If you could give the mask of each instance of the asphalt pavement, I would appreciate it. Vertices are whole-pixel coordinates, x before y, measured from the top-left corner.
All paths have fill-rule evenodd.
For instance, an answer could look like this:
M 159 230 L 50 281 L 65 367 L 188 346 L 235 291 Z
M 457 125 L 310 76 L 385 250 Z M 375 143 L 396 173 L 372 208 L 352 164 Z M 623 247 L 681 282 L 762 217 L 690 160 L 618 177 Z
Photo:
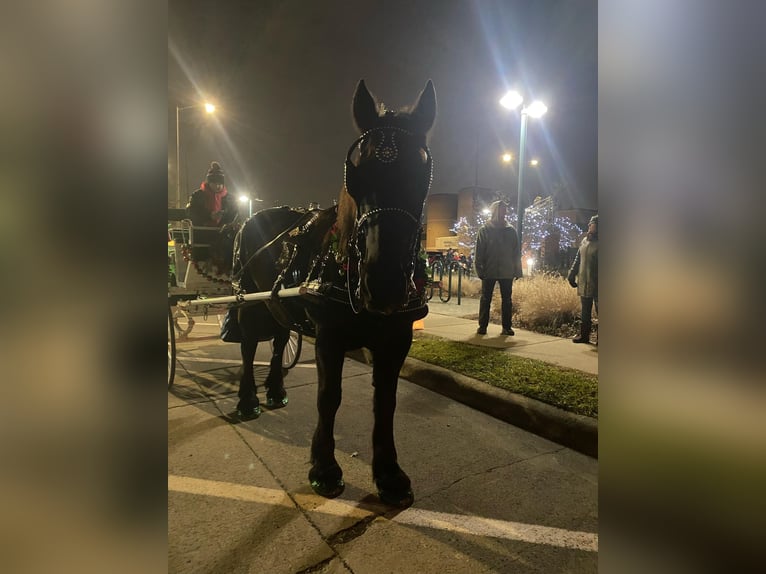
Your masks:
M 597 460 L 450 397 L 448 393 L 433 391 L 405 371 L 399 385 L 395 430 L 400 463 L 412 480 L 416 503 L 404 511 L 392 510 L 378 502 L 371 479 L 372 386 L 370 365 L 347 357 L 344 367 L 343 401 L 336 422 L 336 455 L 345 472 L 346 492 L 332 501 L 314 495 L 307 482 L 309 447 L 316 420 L 316 370 L 311 343 L 305 342 L 300 361 L 285 377 L 290 402 L 283 410 L 265 411 L 258 419 L 239 421 L 234 415 L 239 367 L 238 346 L 218 341 L 215 317 L 198 322 L 187 340 L 178 342 L 177 378 L 168 395 L 168 572 L 229 574 L 242 572 L 295 573 L 470 573 L 509 572 L 517 573 L 596 572 L 598 552 Z M 470 338 L 476 322 L 460 317 L 470 304 L 433 303 L 424 330 L 436 336 Z M 517 330 L 513 342 L 499 341 L 499 326 L 491 326 L 485 344 L 505 344 L 510 351 L 542 353 L 546 343 Z M 260 383 L 265 376 L 270 345 L 261 343 L 256 356 L 256 377 Z M 485 401 L 493 398 L 487 389 L 480 389 Z M 463 392 L 476 381 L 462 381 Z M 570 346 L 597 353 L 564 340 Z

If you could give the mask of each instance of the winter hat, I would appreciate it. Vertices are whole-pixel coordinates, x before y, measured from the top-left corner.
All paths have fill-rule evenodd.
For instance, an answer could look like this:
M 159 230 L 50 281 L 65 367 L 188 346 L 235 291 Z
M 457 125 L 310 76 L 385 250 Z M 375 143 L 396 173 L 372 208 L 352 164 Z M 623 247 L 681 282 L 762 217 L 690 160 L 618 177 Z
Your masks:
M 592 216 L 589 221 L 589 224 L 593 224 L 598 225 L 598 214 L 593 216 Z
M 212 184 L 219 183 L 224 185 L 224 173 L 219 163 L 215 161 L 213 161 L 206 175 L 206 181 Z

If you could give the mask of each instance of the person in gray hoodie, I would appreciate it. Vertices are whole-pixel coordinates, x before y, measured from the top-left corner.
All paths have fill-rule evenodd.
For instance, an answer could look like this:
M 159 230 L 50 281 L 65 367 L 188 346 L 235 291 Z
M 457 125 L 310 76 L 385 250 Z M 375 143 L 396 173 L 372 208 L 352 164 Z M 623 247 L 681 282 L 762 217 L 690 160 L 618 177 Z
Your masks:
M 581 327 L 579 336 L 573 339 L 573 343 L 589 343 L 592 323 L 592 310 L 594 303 L 598 314 L 598 215 L 594 215 L 589 222 L 587 232 L 580 245 L 567 277 L 569 283 L 572 287 L 576 288 L 581 301 Z
M 507 204 L 501 200 L 490 204 L 490 220 L 479 229 L 475 249 L 475 264 L 477 275 L 482 280 L 482 289 L 479 310 L 479 326 L 476 334 L 485 335 L 488 327 L 490 306 L 495 285 L 500 284 L 502 336 L 511 336 L 515 334 L 511 327 L 512 307 L 512 287 L 514 279 L 522 277 L 520 243 L 516 229 L 506 222 Z

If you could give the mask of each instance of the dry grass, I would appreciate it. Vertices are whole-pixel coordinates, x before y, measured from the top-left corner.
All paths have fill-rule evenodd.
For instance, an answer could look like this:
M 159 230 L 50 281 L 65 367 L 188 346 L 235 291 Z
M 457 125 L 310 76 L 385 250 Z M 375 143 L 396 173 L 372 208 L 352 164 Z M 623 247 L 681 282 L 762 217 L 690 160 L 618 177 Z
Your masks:
M 460 287 L 461 297 L 479 298 L 481 293 L 481 281 L 474 276 L 470 278 L 463 276 L 460 281 Z M 444 297 L 447 297 L 448 286 L 452 297 L 457 297 L 458 287 L 458 277 L 457 273 L 453 272 L 451 286 L 449 282 L 449 275 L 445 273 L 441 280 Z M 438 274 L 435 281 L 439 281 Z M 439 293 L 437 288 L 434 293 Z
M 475 277 L 471 278 L 467 278 L 463 277 L 461 284 L 461 296 L 466 297 L 479 298 L 481 294 L 481 281 Z
M 579 323 L 580 307 L 580 301 L 576 289 L 572 288 L 564 278 L 558 275 L 541 273 L 515 281 L 513 288 L 513 323 L 530 330 L 554 333 L 560 330 L 564 326 L 570 326 Z M 491 321 L 500 323 L 500 300 L 499 289 L 495 289 L 491 314 Z
M 576 289 L 571 287 L 563 276 L 553 273 L 540 273 L 529 277 L 525 277 L 514 282 L 513 289 L 513 324 L 532 331 L 564 337 L 570 337 L 578 333 L 580 321 L 580 301 Z M 479 299 L 481 294 L 481 281 L 476 277 L 469 278 L 463 277 L 461 283 L 461 296 Z M 490 322 L 497 324 L 501 324 L 499 287 L 496 286 L 490 311 Z M 453 298 L 457 296 L 457 278 L 456 273 L 453 277 L 451 292 Z M 448 284 L 447 275 L 442 280 L 445 297 Z M 433 296 L 439 298 L 436 290 Z

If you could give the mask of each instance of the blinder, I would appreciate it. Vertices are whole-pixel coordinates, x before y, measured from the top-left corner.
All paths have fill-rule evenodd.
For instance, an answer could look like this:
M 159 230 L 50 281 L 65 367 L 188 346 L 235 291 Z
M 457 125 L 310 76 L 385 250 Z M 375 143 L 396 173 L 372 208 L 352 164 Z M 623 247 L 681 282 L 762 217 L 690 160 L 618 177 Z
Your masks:
M 381 145 L 375 147 L 374 156 L 377 161 L 383 164 L 389 164 L 399 160 L 399 151 L 396 140 L 398 134 L 403 134 L 410 137 L 414 137 L 413 133 L 398 127 L 389 126 L 370 129 L 359 136 L 351 145 L 348 150 L 344 166 L 344 186 L 351 196 L 355 197 L 354 191 L 360 184 L 359 166 L 353 164 L 352 155 L 356 149 L 376 135 L 381 136 Z M 431 185 L 433 164 L 430 150 L 426 144 L 420 147 L 426 156 L 424 175 L 424 180 L 421 184 L 427 192 Z

